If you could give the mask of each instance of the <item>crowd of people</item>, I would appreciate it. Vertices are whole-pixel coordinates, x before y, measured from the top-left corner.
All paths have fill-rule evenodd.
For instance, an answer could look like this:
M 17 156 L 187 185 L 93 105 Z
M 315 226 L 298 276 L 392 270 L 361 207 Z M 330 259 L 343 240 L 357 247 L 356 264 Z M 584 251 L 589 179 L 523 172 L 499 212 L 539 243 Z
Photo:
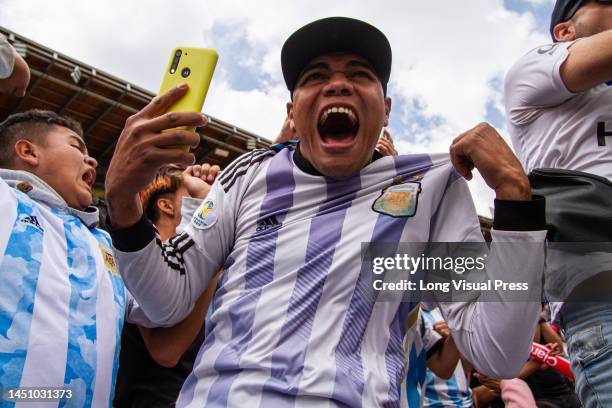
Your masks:
M 508 71 L 504 91 L 509 131 L 516 155 L 492 126 L 482 123 L 454 138 L 448 153 L 399 154 L 387 128 L 392 104 L 387 92 L 392 64 L 391 44 L 379 29 L 355 18 L 329 17 L 306 24 L 286 39 L 281 52 L 282 73 L 290 95 L 286 119 L 272 147 L 248 152 L 224 168 L 194 162 L 194 155 L 177 146 L 197 146 L 201 137 L 183 127 L 206 127 L 206 116 L 198 112 L 166 112 L 188 89 L 186 83 L 158 96 L 126 121 L 105 177 L 105 223 L 92 203 L 97 161 L 89 155 L 80 123 L 50 111 L 32 110 L 8 116 L 0 125 L 0 371 L 1 407 L 24 403 L 73 407 L 216 407 L 241 406 L 282 407 L 612 407 L 612 384 L 605 378 L 612 367 L 612 306 L 606 299 L 612 275 L 612 251 L 601 245 L 590 256 L 587 270 L 566 280 L 562 292 L 548 283 L 559 277 L 545 249 L 545 242 L 612 242 L 612 119 L 608 119 L 612 97 L 612 2 L 601 0 L 557 0 L 551 20 L 552 42 L 528 52 Z M 467 184 L 476 169 L 495 194 L 493 228 L 487 273 L 548 282 L 541 298 L 514 302 L 497 289 L 498 301 L 479 301 L 478 294 L 459 301 L 406 300 L 402 294 L 382 300 L 369 296 L 371 282 L 362 244 L 384 242 L 392 255 L 402 243 L 483 243 L 479 220 Z M 0 37 L 0 92 L 23 97 L 29 82 L 28 66 L 5 38 Z M 568 357 L 572 372 L 560 370 L 556 363 Z M 563 263 L 573 265 L 572 254 L 563 254 Z M 592 288 L 605 296 L 589 299 Z M 547 354 L 529 354 L 536 345 Z

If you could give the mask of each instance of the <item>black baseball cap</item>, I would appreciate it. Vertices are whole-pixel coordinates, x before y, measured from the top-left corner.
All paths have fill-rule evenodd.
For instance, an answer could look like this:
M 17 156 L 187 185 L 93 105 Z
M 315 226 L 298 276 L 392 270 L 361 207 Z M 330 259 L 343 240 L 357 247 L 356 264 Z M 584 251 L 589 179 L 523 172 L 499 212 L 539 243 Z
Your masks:
M 284 79 L 289 90 L 292 95 L 298 79 L 302 71 L 311 60 L 321 55 L 336 52 L 347 52 L 356 54 L 368 61 L 380 80 L 385 95 L 391 69 L 392 54 L 389 42 L 383 33 L 375 27 L 363 21 L 345 17 L 329 17 L 312 22 L 302 27 L 292 34 L 284 43 L 281 53 L 281 63 Z

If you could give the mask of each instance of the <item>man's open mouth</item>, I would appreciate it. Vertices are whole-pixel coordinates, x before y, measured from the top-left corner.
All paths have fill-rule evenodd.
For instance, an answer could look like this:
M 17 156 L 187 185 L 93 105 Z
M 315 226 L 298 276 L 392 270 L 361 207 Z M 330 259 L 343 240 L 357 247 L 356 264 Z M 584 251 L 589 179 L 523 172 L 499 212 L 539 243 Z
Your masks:
M 320 116 L 318 124 L 318 131 L 324 143 L 336 147 L 341 147 L 351 145 L 357 135 L 359 128 L 359 122 L 357 114 L 352 108 L 344 106 L 332 106 L 323 110 Z
M 93 169 L 89 169 L 82 175 L 82 179 L 90 188 L 91 189 L 92 188 L 95 182 L 96 176 L 96 171 Z

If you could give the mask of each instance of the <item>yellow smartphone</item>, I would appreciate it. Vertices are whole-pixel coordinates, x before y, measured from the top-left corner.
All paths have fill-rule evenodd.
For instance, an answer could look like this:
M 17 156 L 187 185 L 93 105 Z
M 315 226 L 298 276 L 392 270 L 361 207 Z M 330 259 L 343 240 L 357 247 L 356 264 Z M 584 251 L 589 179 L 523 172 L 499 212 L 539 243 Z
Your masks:
M 215 49 L 204 48 L 182 47 L 176 47 L 172 52 L 160 86 L 159 95 L 164 93 L 182 83 L 187 83 L 189 88 L 186 94 L 169 108 L 167 112 L 177 112 L 182 111 L 197 112 L 201 112 L 208 89 L 215 69 L 218 58 L 218 54 Z M 191 131 L 195 131 L 195 127 L 184 126 L 177 128 Z M 180 148 L 188 152 L 190 147 L 182 144 Z

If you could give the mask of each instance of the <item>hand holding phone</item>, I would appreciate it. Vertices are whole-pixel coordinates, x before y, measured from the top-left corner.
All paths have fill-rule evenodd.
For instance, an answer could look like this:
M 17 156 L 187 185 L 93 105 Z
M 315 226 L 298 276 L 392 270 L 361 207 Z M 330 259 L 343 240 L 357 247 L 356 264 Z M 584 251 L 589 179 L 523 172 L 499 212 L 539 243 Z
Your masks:
M 182 83 L 187 83 L 189 88 L 185 95 L 168 109 L 168 112 L 201 112 L 204 102 L 214 71 L 218 58 L 218 54 L 214 49 L 186 47 L 178 47 L 173 50 L 164 75 L 160 89 L 158 94 L 160 95 Z M 189 127 L 185 126 L 178 128 L 190 131 L 195 131 L 195 127 Z M 189 151 L 189 146 L 179 146 L 182 150 Z

